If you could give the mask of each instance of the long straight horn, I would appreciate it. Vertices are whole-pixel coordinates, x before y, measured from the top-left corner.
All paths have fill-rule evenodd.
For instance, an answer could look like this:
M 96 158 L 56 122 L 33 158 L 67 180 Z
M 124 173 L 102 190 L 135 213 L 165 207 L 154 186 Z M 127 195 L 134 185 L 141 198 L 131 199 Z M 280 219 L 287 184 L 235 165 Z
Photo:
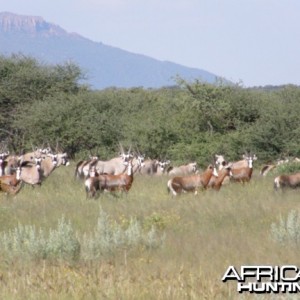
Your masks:
M 215 166 L 216 162 L 216 155 L 213 155 L 212 158 L 212 165 Z
M 59 149 L 59 144 L 57 139 L 56 142 L 55 153 L 58 153 Z
M 124 150 L 122 145 L 119 141 L 119 145 L 121 152 L 122 156 L 124 154 Z

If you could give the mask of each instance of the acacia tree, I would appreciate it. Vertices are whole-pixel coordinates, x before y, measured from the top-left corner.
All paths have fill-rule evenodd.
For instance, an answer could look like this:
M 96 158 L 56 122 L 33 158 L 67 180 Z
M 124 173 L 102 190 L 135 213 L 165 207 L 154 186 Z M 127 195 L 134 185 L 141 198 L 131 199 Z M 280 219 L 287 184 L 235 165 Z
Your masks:
M 13 55 L 9 57 L 0 56 L 0 128 L 1 126 L 0 137 L 1 141 L 6 141 L 15 152 L 26 146 L 26 141 L 30 140 L 33 132 L 29 133 L 25 125 L 21 121 L 24 115 L 31 115 L 34 110 L 36 102 L 41 101 L 48 101 L 60 94 L 66 95 L 77 94 L 81 89 L 87 89 L 79 84 L 79 80 L 83 79 L 84 77 L 79 67 L 74 64 L 70 63 L 54 66 L 42 64 L 33 58 L 20 55 Z M 39 131 L 38 127 L 35 131 Z

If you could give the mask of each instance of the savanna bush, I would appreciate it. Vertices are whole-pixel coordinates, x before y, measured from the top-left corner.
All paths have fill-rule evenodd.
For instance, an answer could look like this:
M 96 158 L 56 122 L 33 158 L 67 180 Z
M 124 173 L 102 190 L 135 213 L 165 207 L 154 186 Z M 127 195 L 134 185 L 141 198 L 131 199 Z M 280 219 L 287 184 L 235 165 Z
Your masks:
M 94 230 L 91 234 L 84 234 L 82 240 L 82 257 L 87 260 L 100 258 L 100 257 L 111 254 L 119 249 L 131 249 L 140 246 L 144 246 L 148 248 L 155 248 L 160 246 L 164 240 L 164 236 L 160 237 L 153 226 L 148 232 L 144 232 L 140 223 L 134 218 L 130 219 L 128 226 L 125 229 L 116 222 L 114 222 L 110 219 L 109 215 L 102 210 L 101 209 L 96 226 Z
M 58 221 L 57 227 L 47 232 L 41 228 L 37 230 L 35 226 L 18 224 L 16 228 L 0 234 L 0 256 L 10 259 L 16 258 L 34 260 L 44 259 L 70 261 L 75 261 L 79 259 L 88 260 L 98 259 L 104 256 L 109 255 L 120 249 L 133 249 L 139 246 L 150 248 L 156 248 L 160 246 L 164 240 L 164 236 L 160 237 L 154 227 L 147 231 L 143 230 L 141 224 L 134 218 L 131 219 L 126 229 L 116 222 L 111 220 L 108 214 L 101 210 L 100 211 L 96 226 L 92 232 L 80 234 L 75 232 L 70 221 L 66 221 L 63 215 Z
M 300 172 L 300 163 L 298 162 L 291 162 L 289 163 L 283 164 L 278 166 L 275 171 L 277 175 L 278 174 L 291 174 L 296 172 Z
M 281 244 L 285 244 L 288 243 L 292 245 L 297 246 L 300 244 L 300 211 L 295 210 L 291 210 L 288 214 L 286 219 L 284 219 L 281 215 L 278 223 L 272 223 L 271 226 L 271 235 L 273 239 L 277 242 Z
M 63 216 L 58 222 L 57 228 L 51 229 L 47 235 L 44 229 L 40 228 L 38 231 L 33 225 L 23 225 L 19 223 L 17 227 L 7 232 L 3 232 L 0 236 L 0 253 L 4 256 L 12 259 L 16 257 L 30 259 L 54 259 L 73 260 L 79 257 L 80 249 L 80 244 L 74 232 L 70 220 L 68 223 Z

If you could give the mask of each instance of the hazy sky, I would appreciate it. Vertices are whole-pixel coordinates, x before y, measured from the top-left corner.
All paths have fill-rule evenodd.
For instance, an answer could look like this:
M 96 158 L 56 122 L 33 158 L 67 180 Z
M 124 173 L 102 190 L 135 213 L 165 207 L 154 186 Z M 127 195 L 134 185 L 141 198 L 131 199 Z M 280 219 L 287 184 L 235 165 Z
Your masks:
M 50 0 L 0 0 L 0 11 L 7 11 L 19 14 L 39 16 L 43 17 L 46 21 L 57 24 L 69 32 L 76 32 L 89 39 L 136 53 L 143 54 L 161 60 L 167 60 L 187 66 L 203 69 L 236 82 L 242 82 L 245 86 L 264 85 L 271 84 L 276 85 L 289 83 L 300 84 L 300 0 Z

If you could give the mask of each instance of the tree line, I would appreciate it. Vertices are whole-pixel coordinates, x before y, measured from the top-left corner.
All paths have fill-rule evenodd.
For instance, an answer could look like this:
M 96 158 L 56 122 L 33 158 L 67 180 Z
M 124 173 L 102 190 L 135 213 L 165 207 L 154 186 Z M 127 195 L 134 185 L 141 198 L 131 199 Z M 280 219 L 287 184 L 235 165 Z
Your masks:
M 239 84 L 229 84 L 221 81 L 214 84 L 208 84 L 197 79 L 191 82 L 176 77 L 174 86 L 157 89 L 145 89 L 141 87 L 126 89 L 112 87 L 102 90 L 93 90 L 84 82 L 85 74 L 75 63 L 66 63 L 55 65 L 46 65 L 30 57 L 18 54 L 8 57 L 0 56 L 0 140 L 16 153 L 31 149 L 33 145 L 49 144 L 54 145 L 58 144 L 75 159 L 97 154 L 104 159 L 114 156 L 118 150 L 120 142 L 127 148 L 131 145 L 151 158 L 167 158 L 176 163 L 196 161 L 202 166 L 212 159 L 212 154 L 217 153 L 225 155 L 230 160 L 238 159 L 246 151 L 255 152 L 261 162 L 265 162 L 284 156 L 299 156 L 300 125 L 300 87 L 292 85 L 287 85 L 278 87 L 246 88 Z

